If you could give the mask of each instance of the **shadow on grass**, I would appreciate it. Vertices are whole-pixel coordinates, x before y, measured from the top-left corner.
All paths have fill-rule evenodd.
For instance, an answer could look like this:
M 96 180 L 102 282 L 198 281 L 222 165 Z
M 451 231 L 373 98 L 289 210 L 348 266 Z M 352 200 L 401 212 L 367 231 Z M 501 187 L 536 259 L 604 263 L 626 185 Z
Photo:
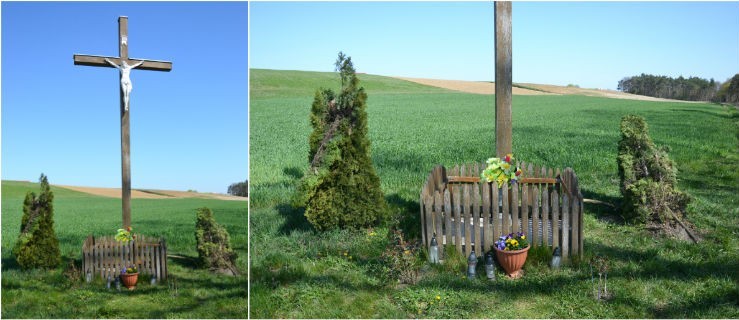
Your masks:
M 2 271 L 15 270 L 20 270 L 20 267 L 14 257 L 8 257 L 6 258 L 2 258 Z
M 198 262 L 198 258 L 184 255 L 178 255 L 168 254 L 167 257 L 171 262 L 184 268 L 189 270 L 193 270 L 197 269 L 199 264 Z
M 252 286 L 260 284 L 265 286 L 273 290 L 279 287 L 290 286 L 299 283 L 303 283 L 315 286 L 336 288 L 345 290 L 350 292 L 369 291 L 375 291 L 384 288 L 384 285 L 373 285 L 363 280 L 359 285 L 346 280 L 348 278 L 332 273 L 317 275 L 309 275 L 302 265 L 298 264 L 291 264 L 278 267 L 269 267 L 265 265 L 252 266 L 251 270 L 252 274 L 250 283 Z
M 280 234 L 287 235 L 295 231 L 308 231 L 313 230 L 312 226 L 308 221 L 304 214 L 305 208 L 294 208 L 289 204 L 283 203 L 279 204 L 275 207 L 277 211 L 284 219 L 284 223 L 280 226 L 279 230 Z
M 739 290 L 725 289 L 723 290 L 712 290 L 698 297 L 684 300 L 669 304 L 665 306 L 653 306 L 649 308 L 655 318 L 695 318 L 700 317 L 735 318 L 739 317 Z M 725 313 L 728 309 L 730 313 Z
M 615 223 L 620 225 L 624 224 L 624 221 L 620 214 L 621 198 L 617 197 L 609 196 L 594 192 L 587 189 L 581 189 L 581 193 L 585 199 L 592 199 L 602 203 L 585 202 L 584 204 L 586 212 L 592 212 L 598 220 L 610 223 Z
M 655 278 L 679 280 L 685 280 L 724 277 L 732 278 L 735 282 L 739 280 L 739 260 L 724 259 L 710 255 L 702 258 L 683 257 L 683 260 L 667 259 L 660 254 L 659 248 L 654 248 L 643 251 L 633 249 L 619 248 L 598 243 L 589 243 L 585 251 L 587 251 L 607 256 L 610 260 L 628 264 L 632 262 L 639 266 L 636 270 L 628 268 L 618 268 L 611 271 L 609 276 L 638 279 L 648 279 Z
M 301 180 L 304 175 L 304 173 L 300 168 L 296 167 L 288 167 L 283 169 L 283 173 L 288 176 L 295 180 Z
M 713 112 L 705 110 L 695 109 L 687 109 L 684 108 L 680 109 L 670 109 L 670 111 L 675 112 L 700 113 L 699 114 L 707 115 L 712 117 L 716 117 L 724 119 L 731 119 L 733 115 L 727 114 L 724 110 L 720 110 L 720 112 Z
M 397 223 L 399 228 L 403 231 L 407 239 L 420 239 L 421 226 L 419 209 L 420 211 L 420 205 L 418 201 L 406 200 L 396 193 L 385 197 L 390 208 L 391 220 Z

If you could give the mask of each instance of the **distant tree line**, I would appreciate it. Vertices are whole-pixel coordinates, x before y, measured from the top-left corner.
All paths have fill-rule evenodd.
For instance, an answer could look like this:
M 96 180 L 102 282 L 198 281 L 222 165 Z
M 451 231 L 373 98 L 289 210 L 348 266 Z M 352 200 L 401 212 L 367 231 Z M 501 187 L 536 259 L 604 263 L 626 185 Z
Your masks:
M 739 74 L 735 74 L 732 78 L 721 85 L 716 95 L 716 99 L 714 99 L 715 102 L 730 103 L 735 105 L 739 105 Z
M 712 79 L 708 80 L 697 77 L 693 77 L 685 78 L 681 76 L 676 78 L 646 74 L 624 78 L 618 82 L 618 90 L 629 93 L 654 97 L 672 99 L 692 101 L 706 101 L 736 103 L 739 99 L 739 74 L 728 80 L 723 84 Z
M 234 195 L 237 196 L 248 197 L 248 180 L 231 184 L 228 188 L 228 194 Z

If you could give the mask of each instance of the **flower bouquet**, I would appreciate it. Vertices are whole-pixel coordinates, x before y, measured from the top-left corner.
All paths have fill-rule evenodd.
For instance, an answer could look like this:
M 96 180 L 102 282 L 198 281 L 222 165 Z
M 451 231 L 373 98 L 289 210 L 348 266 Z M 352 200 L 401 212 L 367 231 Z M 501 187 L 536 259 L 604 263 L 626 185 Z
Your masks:
M 522 173 L 522 170 L 513 164 L 514 158 L 512 154 L 508 154 L 502 158 L 489 158 L 486 162 L 488 166 L 482 171 L 481 178 L 487 182 L 497 182 L 500 186 L 505 182 L 516 182 Z

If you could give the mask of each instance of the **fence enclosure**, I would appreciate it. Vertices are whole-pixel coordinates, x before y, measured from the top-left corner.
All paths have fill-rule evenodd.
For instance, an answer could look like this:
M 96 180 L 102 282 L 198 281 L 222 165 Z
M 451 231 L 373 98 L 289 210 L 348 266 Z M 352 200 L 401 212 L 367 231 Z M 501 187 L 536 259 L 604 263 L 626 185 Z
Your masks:
M 523 170 L 523 178 L 510 186 L 506 183 L 500 186 L 494 183 L 481 182 L 480 175 L 486 164 L 478 163 L 456 166 L 449 170 L 440 165 L 433 169 L 421 191 L 420 197 L 421 231 L 423 244 L 428 248 L 434 233 L 439 246 L 440 259 L 444 259 L 444 245 L 452 245 L 466 257 L 473 250 L 479 255 L 490 250 L 495 242 L 501 235 L 520 231 L 525 232 L 532 246 L 560 247 L 562 251 L 562 259 L 566 260 L 573 256 L 581 256 L 583 251 L 583 198 L 579 188 L 577 177 L 571 168 L 567 168 L 562 171 L 520 163 L 519 167 Z
M 124 244 L 115 240 L 113 236 L 95 237 L 91 235 L 86 238 L 83 244 L 82 250 L 83 254 L 83 271 L 86 275 L 89 271 L 94 277 L 99 275 L 102 279 L 106 279 L 109 275 L 114 277 L 120 274 L 122 268 L 126 267 L 135 266 L 138 270 L 140 274 L 147 274 L 156 276 L 159 280 L 164 281 L 167 277 L 167 246 L 164 238 L 153 238 L 140 235 L 136 235 L 136 240 Z

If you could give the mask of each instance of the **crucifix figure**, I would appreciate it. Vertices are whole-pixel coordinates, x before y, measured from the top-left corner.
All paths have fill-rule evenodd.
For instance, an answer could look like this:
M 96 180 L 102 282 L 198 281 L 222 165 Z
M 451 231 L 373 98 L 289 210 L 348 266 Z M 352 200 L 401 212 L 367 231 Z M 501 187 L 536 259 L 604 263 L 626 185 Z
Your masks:
M 109 64 L 119 69 L 121 76 L 121 88 L 123 95 L 124 103 L 124 107 L 125 111 L 128 111 L 129 103 L 130 92 L 132 91 L 132 83 L 130 79 L 130 73 L 131 69 L 135 68 L 143 64 L 145 61 L 141 61 L 131 66 L 126 63 L 125 59 L 119 66 L 107 58 L 103 59 Z
M 121 156 L 122 178 L 122 203 L 123 229 L 131 226 L 131 209 L 130 205 L 131 191 L 130 155 L 129 112 L 130 94 L 132 87 L 130 76 L 130 71 L 135 68 L 142 70 L 165 71 L 170 71 L 172 68 L 172 62 L 141 59 L 133 59 L 128 57 L 128 18 L 124 16 L 118 17 L 119 29 L 119 57 L 111 57 L 88 55 L 73 55 L 74 65 L 80 65 L 115 68 L 119 69 L 120 75 L 120 106 L 121 128 Z

